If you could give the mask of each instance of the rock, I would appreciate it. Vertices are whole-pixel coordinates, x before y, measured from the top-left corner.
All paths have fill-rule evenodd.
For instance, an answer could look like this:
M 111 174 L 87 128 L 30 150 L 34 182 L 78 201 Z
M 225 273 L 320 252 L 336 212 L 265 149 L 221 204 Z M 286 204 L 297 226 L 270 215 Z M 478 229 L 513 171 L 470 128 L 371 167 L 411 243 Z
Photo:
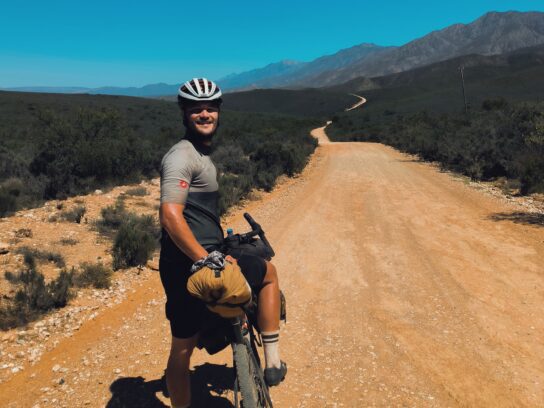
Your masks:
M 159 263 L 157 258 L 152 258 L 152 259 L 147 261 L 147 267 L 153 270 L 159 271 Z
M 10 252 L 9 249 L 9 244 L 2 242 L 0 242 L 0 255 L 6 254 Z
M 102 190 L 98 189 L 96 190 L 95 190 L 94 194 L 97 195 L 101 195 L 103 194 Z
M 58 372 L 61 368 L 62 367 L 58 364 L 57 364 L 53 366 L 52 371 L 54 372 Z

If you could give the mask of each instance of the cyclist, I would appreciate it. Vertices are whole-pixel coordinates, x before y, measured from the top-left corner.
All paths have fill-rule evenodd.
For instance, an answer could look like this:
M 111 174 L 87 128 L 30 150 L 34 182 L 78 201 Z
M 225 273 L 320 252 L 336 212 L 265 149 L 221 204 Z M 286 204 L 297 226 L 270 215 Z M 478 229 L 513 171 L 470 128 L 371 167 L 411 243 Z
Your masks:
M 217 206 L 218 186 L 216 169 L 210 157 L 212 139 L 218 127 L 222 92 L 215 83 L 205 78 L 195 78 L 181 85 L 178 92 L 178 104 L 181 110 L 186 131 L 185 136 L 166 153 L 161 164 L 161 184 L 160 219 L 162 229 L 161 250 L 159 266 L 161 279 L 166 295 L 166 316 L 170 323 L 172 338 L 171 348 L 166 371 L 166 381 L 173 407 L 190 407 L 190 383 L 189 374 L 190 358 L 196 344 L 202 314 L 205 308 L 204 303 L 188 294 L 186 286 L 192 264 L 205 258 L 222 244 L 223 234 L 219 221 Z M 286 364 L 279 357 L 279 315 L 280 305 L 278 277 L 275 267 L 261 258 L 243 255 L 238 259 L 227 256 L 226 261 L 238 264 L 252 289 L 258 293 L 258 321 L 263 341 L 265 360 L 265 381 L 271 386 L 279 384 L 285 377 L 287 370 Z

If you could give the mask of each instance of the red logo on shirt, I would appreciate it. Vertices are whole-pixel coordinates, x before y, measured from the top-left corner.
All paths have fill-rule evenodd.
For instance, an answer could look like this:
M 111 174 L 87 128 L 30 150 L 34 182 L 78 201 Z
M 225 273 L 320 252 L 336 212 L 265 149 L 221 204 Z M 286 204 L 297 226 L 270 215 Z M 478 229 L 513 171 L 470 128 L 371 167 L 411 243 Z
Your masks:
M 188 188 L 189 184 L 186 181 L 182 180 L 179 183 L 180 187 L 184 189 Z

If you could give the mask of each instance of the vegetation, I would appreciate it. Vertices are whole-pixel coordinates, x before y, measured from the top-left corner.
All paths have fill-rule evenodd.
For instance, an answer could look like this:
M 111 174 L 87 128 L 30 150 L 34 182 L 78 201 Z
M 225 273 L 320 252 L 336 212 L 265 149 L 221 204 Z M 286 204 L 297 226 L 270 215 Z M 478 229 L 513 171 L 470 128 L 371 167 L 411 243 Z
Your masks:
M 329 132 L 331 139 L 341 141 L 371 141 L 385 143 L 404 151 L 419 155 L 423 160 L 437 161 L 445 168 L 465 174 L 475 179 L 488 180 L 504 177 L 520 181 L 521 193 L 544 192 L 544 103 L 530 103 L 512 104 L 501 98 L 494 98 L 482 102 L 481 109 L 472 111 L 468 116 L 463 113 L 434 113 L 422 112 L 410 115 L 392 114 L 385 112 L 381 115 L 362 114 L 337 116 Z
M 81 221 L 83 217 L 86 212 L 86 207 L 83 205 L 79 205 L 69 210 L 63 211 L 60 216 L 63 219 L 70 222 L 81 223 Z
M 146 188 L 144 187 L 136 187 L 134 188 L 129 189 L 126 191 L 126 195 L 131 196 L 145 196 L 149 194 Z
M 38 205 L 45 199 L 62 199 L 69 196 L 88 193 L 96 189 L 126 183 L 136 182 L 144 178 L 157 176 L 162 158 L 166 151 L 182 137 L 183 129 L 179 109 L 174 102 L 138 98 L 92 95 L 58 95 L 0 92 L 0 217 L 18 209 Z M 254 186 L 268 189 L 273 182 L 268 174 L 264 174 L 265 168 L 257 162 L 262 159 L 262 154 L 256 154 L 259 147 L 268 142 L 288 145 L 293 155 L 281 154 L 273 169 L 276 175 L 283 173 L 284 166 L 299 169 L 300 156 L 304 162 L 315 146 L 307 132 L 320 121 L 278 115 L 222 111 L 220 128 L 214 142 L 218 167 L 225 169 L 221 174 L 228 181 L 237 176 L 243 179 L 226 187 L 223 192 L 235 191 L 236 197 L 222 197 L 223 204 L 236 202 Z M 232 148 L 242 153 L 237 166 L 230 165 L 232 158 L 220 150 Z M 240 172 L 248 169 L 255 172 L 249 175 Z
M 59 242 L 62 245 L 67 245 L 71 246 L 75 245 L 79 242 L 77 239 L 71 238 L 61 238 Z
M 79 287 L 87 287 L 91 286 L 98 289 L 102 289 L 109 288 L 111 284 L 112 270 L 101 263 L 82 263 L 80 266 L 80 271 L 74 278 L 74 284 Z
M 35 248 L 25 247 L 17 248 L 16 252 L 23 255 L 26 263 L 30 265 L 31 264 L 35 264 L 36 259 L 40 261 L 43 261 L 55 263 L 57 267 L 61 268 L 65 267 L 65 263 L 64 259 L 60 253 L 50 251 L 40 250 Z
M 220 214 L 225 213 L 227 209 L 249 193 L 252 188 L 259 188 L 270 191 L 273 187 L 278 176 L 284 174 L 291 176 L 301 171 L 304 167 L 308 157 L 317 146 L 317 142 L 309 136 L 307 127 L 304 126 L 304 121 L 300 121 L 301 128 L 289 129 L 293 122 L 283 122 L 279 119 L 277 124 L 268 128 L 261 129 L 262 134 L 268 134 L 268 137 L 252 138 L 250 133 L 237 135 L 232 131 L 218 136 L 217 145 L 212 155 L 212 159 L 217 164 L 219 175 L 219 208 Z M 289 139 L 283 136 L 289 134 Z M 263 115 L 263 119 L 268 117 Z
M 153 217 L 148 215 L 140 216 L 133 214 L 129 214 L 129 216 L 123 220 L 115 237 L 113 248 L 113 267 L 115 270 L 128 267 L 144 265 L 150 257 L 157 245 L 160 232 Z
M 157 246 L 160 235 L 160 230 L 154 218 L 148 215 L 140 216 L 136 214 L 128 212 L 125 207 L 123 199 L 118 199 L 114 205 L 105 207 L 101 211 L 101 218 L 96 225 L 99 231 L 103 234 L 113 238 L 113 266 L 114 270 L 134 266 L 144 265 L 150 257 Z
M 22 325 L 36 319 L 45 313 L 55 308 L 64 307 L 73 296 L 72 288 L 73 272 L 62 270 L 58 277 L 52 281 L 46 284 L 43 274 L 37 271 L 34 257 L 26 255 L 25 258 L 25 270 L 17 274 L 12 274 L 6 273 L 6 279 L 19 286 L 13 302 L 0 306 L 0 329 L 4 330 Z
M 123 221 L 127 217 L 128 213 L 125 208 L 124 201 L 119 197 L 114 205 L 108 206 L 101 209 L 101 218 L 96 222 L 96 226 L 99 232 L 105 235 L 109 236 L 119 229 Z
M 320 89 L 304 89 L 298 90 L 276 89 L 258 89 L 249 91 L 229 93 L 224 95 L 225 106 L 229 109 L 238 111 L 282 114 L 305 117 L 320 118 L 322 121 L 329 118 L 334 113 L 341 111 L 357 102 L 358 99 L 346 92 L 342 91 L 335 91 Z

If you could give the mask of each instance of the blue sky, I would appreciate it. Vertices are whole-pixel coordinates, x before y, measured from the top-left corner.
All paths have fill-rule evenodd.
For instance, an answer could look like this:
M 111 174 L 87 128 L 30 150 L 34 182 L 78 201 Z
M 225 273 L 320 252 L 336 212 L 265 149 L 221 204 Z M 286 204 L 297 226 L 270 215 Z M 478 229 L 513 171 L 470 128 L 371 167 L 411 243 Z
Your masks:
M 24 2 L 4 1 L 0 10 L 0 87 L 33 86 L 140 86 L 155 82 L 178 83 L 194 76 L 206 76 L 214 80 L 233 72 L 242 72 L 284 59 L 309 60 L 364 42 L 386 45 L 399 45 L 454 23 L 469 23 L 488 11 L 544 11 L 544 1 L 459 1 L 443 3 L 432 1 L 412 1 L 278 0 L 266 2 L 240 0 L 230 1 L 211 0 L 190 2 L 182 0 L 126 1 L 88 1 L 29 0 Z

